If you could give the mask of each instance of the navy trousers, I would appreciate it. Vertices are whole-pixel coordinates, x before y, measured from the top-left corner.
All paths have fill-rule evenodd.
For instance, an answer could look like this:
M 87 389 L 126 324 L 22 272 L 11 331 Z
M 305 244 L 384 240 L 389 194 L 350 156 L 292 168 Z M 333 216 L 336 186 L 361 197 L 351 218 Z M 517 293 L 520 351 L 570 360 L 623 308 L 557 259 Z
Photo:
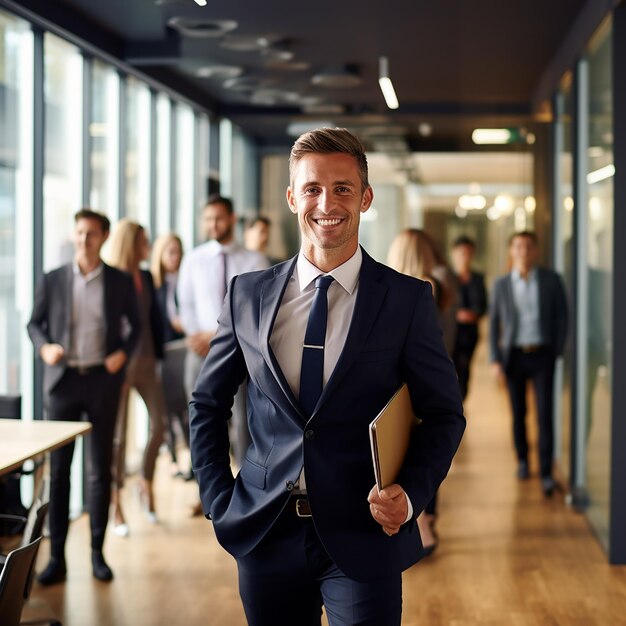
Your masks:
M 402 609 L 402 585 L 401 574 L 366 582 L 355 581 L 347 577 L 337 568 L 324 549 L 311 518 L 299 518 L 289 505 L 263 540 L 251 553 L 237 560 L 239 575 L 239 589 L 249 626 L 320 626 L 323 604 L 330 626 L 400 626 Z
M 554 441 L 553 430 L 553 386 L 555 362 L 555 357 L 549 348 L 545 347 L 530 353 L 525 353 L 515 347 L 511 352 L 510 361 L 506 370 L 506 375 L 513 416 L 513 432 L 515 447 L 519 460 L 527 460 L 528 446 L 526 431 L 526 385 L 528 380 L 532 380 L 534 387 L 537 407 L 540 471 L 542 477 L 551 477 Z

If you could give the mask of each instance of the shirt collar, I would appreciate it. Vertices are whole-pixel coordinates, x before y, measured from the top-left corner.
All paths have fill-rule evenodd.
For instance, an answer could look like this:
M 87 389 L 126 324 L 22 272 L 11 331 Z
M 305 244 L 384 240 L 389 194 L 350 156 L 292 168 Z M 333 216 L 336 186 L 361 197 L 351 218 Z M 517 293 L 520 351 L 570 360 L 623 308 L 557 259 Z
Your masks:
M 239 244 L 235 240 L 231 240 L 228 244 L 221 244 L 216 240 L 211 240 L 207 242 L 208 247 L 213 253 L 217 254 L 222 252 L 227 253 L 232 253 L 238 251 L 240 248 Z
M 97 277 L 102 273 L 104 269 L 104 265 L 101 261 L 97 267 L 86 275 L 83 275 L 75 259 L 72 263 L 73 271 L 74 275 L 78 275 L 83 277 L 85 281 L 89 281 Z
M 512 269 L 511 274 L 513 280 L 517 282 L 523 279 L 520 273 L 517 269 Z M 531 282 L 535 280 L 536 274 L 536 268 L 533 267 L 528 273 L 527 278 L 527 282 Z
M 354 255 L 347 261 L 341 265 L 327 273 L 323 272 L 309 261 L 302 253 L 299 254 L 296 266 L 296 277 L 298 281 L 300 292 L 304 291 L 318 276 L 326 274 L 332 276 L 344 289 L 347 293 L 352 294 L 358 282 L 362 260 L 362 252 L 359 245 Z

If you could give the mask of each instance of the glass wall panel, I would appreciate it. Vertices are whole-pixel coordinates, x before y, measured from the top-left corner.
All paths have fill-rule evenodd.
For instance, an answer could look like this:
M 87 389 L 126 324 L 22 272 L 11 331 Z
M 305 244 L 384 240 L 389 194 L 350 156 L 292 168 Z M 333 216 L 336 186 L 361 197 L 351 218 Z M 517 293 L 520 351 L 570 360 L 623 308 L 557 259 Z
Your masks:
M 32 302 L 32 205 L 33 43 L 32 33 L 28 23 L 0 11 L 0 347 L 0 394 L 19 394 L 23 384 L 20 365 L 22 354 L 30 354 L 25 329 Z M 24 398 L 30 398 L 30 393 L 23 392 Z
M 589 78 L 588 103 L 589 110 L 587 174 L 586 239 L 585 246 L 587 276 L 583 284 L 587 285 L 587 320 L 586 347 L 587 356 L 586 379 L 586 420 L 587 486 L 590 499 L 589 516 L 601 540 L 607 545 L 609 512 L 611 408 L 611 366 L 612 310 L 613 236 L 613 176 L 615 169 L 613 163 L 613 135 L 611 33 L 609 24 L 596 38 L 588 54 Z
M 195 193 L 196 163 L 195 140 L 195 119 L 193 111 L 189 106 L 182 104 L 177 104 L 176 111 L 176 122 L 177 126 L 176 137 L 177 144 L 176 151 L 176 204 L 174 208 L 174 218 L 175 230 L 182 240 L 185 249 L 189 250 L 193 247 L 194 235 L 194 218 L 195 208 L 194 199 Z
M 44 200 L 44 271 L 50 270 L 72 259 L 71 235 L 73 226 L 73 214 L 80 208 L 82 195 L 82 121 L 83 117 L 82 94 L 83 59 L 78 48 L 47 32 L 44 39 L 44 59 L 45 139 L 43 196 Z
M 170 231 L 171 193 L 171 103 L 167 96 L 161 93 L 157 97 L 157 139 L 156 188 L 156 233 L 164 233 Z
M 197 117 L 197 140 L 196 144 L 197 158 L 194 204 L 194 240 L 197 244 L 200 233 L 199 221 L 200 209 L 205 206 L 209 193 L 210 167 L 210 152 L 211 126 L 208 116 L 200 113 Z
M 555 268 L 562 276 L 566 291 L 569 312 L 574 309 L 574 264 L 573 249 L 574 243 L 573 232 L 574 216 L 573 183 L 573 109 L 572 78 L 570 74 L 564 80 L 557 98 L 557 155 L 555 189 Z M 571 322 L 562 361 L 557 367 L 556 411 L 559 437 L 557 444 L 557 454 L 560 476 L 566 483 L 570 483 L 571 448 L 572 434 L 571 430 L 572 404 L 572 358 L 573 330 Z
M 127 217 L 138 222 L 143 225 L 149 226 L 151 222 L 150 191 L 150 166 L 152 149 L 151 142 L 151 93 L 147 86 L 134 78 L 128 77 L 126 88 L 127 110 L 125 175 L 126 179 L 125 192 L 125 209 Z
M 118 165 L 119 151 L 119 104 L 120 82 L 118 73 L 111 67 L 97 60 L 93 62 L 91 110 L 91 118 L 89 128 L 91 143 L 90 165 L 91 169 L 89 201 L 90 207 L 109 216 L 114 222 L 119 216 L 119 169 Z

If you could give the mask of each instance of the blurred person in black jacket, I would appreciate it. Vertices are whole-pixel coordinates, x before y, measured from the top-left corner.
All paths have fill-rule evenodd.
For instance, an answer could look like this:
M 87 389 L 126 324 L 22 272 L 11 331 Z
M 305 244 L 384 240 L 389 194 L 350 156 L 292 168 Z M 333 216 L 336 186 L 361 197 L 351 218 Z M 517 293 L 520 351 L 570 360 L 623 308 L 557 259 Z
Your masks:
M 467 236 L 463 235 L 456 239 L 453 245 L 451 256 L 453 268 L 458 284 L 458 307 L 456 311 L 457 331 L 452 357 L 456 368 L 463 399 L 467 396 L 471 360 L 477 344 L 479 336 L 478 322 L 485 313 L 487 308 L 487 296 L 483 275 L 472 270 L 472 263 L 475 251 L 475 242 Z

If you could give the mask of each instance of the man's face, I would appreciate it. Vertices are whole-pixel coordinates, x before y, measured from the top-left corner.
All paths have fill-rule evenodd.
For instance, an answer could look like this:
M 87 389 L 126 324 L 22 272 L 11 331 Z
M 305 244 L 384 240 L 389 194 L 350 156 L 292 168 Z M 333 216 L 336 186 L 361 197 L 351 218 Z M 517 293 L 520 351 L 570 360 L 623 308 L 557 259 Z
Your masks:
M 358 243 L 358 231 L 360 220 L 360 214 L 368 210 L 373 200 L 373 192 L 369 186 L 363 192 L 356 159 L 352 156 L 340 153 L 312 153 L 304 156 L 297 164 L 294 172 L 292 184 L 287 191 L 287 198 L 291 211 L 298 216 L 304 251 L 319 252 L 337 258 L 342 262 L 349 259 L 356 250 Z
M 204 209 L 203 214 L 203 221 L 202 219 L 204 233 L 207 240 L 214 239 L 220 243 L 228 243 L 232 238 L 233 230 L 236 218 L 234 214 L 230 214 L 226 206 L 220 203 L 206 205 Z
M 464 244 L 453 247 L 452 254 L 452 260 L 455 272 L 460 273 L 469 269 L 473 258 L 474 252 L 473 246 Z
M 108 232 L 104 232 L 99 221 L 95 219 L 87 218 L 81 218 L 75 223 L 75 227 L 73 239 L 76 256 L 79 260 L 92 262 L 99 258 L 101 249 L 108 236 Z
M 263 251 L 268 243 L 269 237 L 269 229 L 268 225 L 261 221 L 258 221 L 246 231 L 244 236 L 247 249 L 258 251 Z
M 533 268 L 536 261 L 537 255 L 537 248 L 534 242 L 530 237 L 522 236 L 516 236 L 511 242 L 509 251 L 512 263 L 515 269 L 527 271 Z

